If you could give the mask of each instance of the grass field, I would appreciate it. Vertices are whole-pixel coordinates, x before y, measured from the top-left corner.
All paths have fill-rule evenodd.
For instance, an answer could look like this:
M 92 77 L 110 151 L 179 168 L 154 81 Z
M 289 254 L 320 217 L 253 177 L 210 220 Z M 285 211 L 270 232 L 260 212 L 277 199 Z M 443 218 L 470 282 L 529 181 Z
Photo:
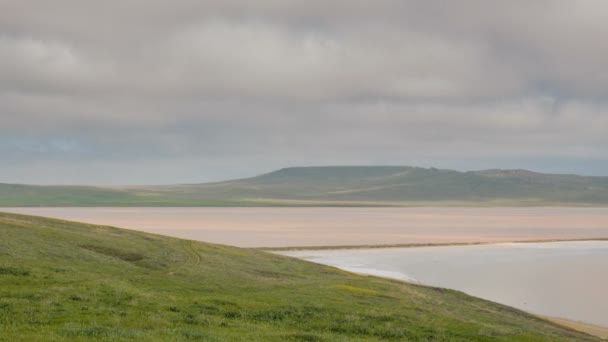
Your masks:
M 258 251 L 178 239 L 121 229 L 12 214 L 0 214 L 0 341 L 129 341 L 133 340 L 160 341 L 198 340 L 203 341 L 379 341 L 383 340 L 442 341 L 595 341 L 594 337 L 572 331 L 515 309 L 468 296 L 459 292 L 416 285 L 385 279 L 355 275 L 337 269 Z
M 0 184 L 0 206 L 234 206 L 336 206 L 343 207 L 472 206 L 481 207 L 504 206 L 608 206 L 608 177 L 591 177 L 545 174 L 522 170 L 492 170 L 469 172 L 397 166 L 341 166 L 335 167 L 299 167 L 282 169 L 255 177 L 215 183 L 153 186 L 97 187 L 87 186 L 41 186 Z

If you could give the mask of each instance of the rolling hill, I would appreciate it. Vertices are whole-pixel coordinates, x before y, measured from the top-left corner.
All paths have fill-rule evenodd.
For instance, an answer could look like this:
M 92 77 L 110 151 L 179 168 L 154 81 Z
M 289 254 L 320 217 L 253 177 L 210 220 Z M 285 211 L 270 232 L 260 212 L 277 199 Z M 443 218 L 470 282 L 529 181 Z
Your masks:
M 489 170 L 464 172 L 401 166 L 338 166 L 334 167 L 301 167 L 287 168 L 250 178 L 214 183 L 156 186 L 98 187 L 74 186 L 39 186 L 0 184 L 0 206 L 412 206 L 431 205 L 486 206 L 568 205 L 589 206 L 608 206 L 608 177 L 594 177 L 570 175 L 543 174 L 525 170 Z
M 212 341 L 379 341 L 383 340 L 444 341 L 597 341 L 594 337 L 570 330 L 515 309 L 479 299 L 454 291 L 353 274 L 329 267 L 259 251 L 185 240 L 115 228 L 12 214 L 0 214 L 0 341 L 176 341 L 189 340 Z

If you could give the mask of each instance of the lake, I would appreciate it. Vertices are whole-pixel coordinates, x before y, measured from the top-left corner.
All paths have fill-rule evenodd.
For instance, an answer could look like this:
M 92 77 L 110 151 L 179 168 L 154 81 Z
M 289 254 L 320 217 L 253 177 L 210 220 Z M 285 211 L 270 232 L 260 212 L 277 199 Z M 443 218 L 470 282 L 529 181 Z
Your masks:
M 388 244 L 472 242 L 488 242 L 551 239 L 579 239 L 608 237 L 608 208 L 152 208 L 0 208 L 0 211 L 13 212 L 72 220 L 96 224 L 109 225 L 184 238 L 245 247 L 364 245 Z
M 474 246 L 457 246 L 331 250 L 286 251 L 278 253 L 357 272 L 395 278 L 423 284 L 460 290 L 472 295 L 545 316 L 558 317 L 608 327 L 608 241 L 578 241 L 574 242 L 533 243 L 515 243 Z
M 608 238 L 608 208 L 319 208 L 148 208 L 0 208 L 0 211 L 13 212 L 121 227 L 184 238 L 245 247 L 369 245 L 382 244 L 482 242 L 554 239 Z M 517 244 L 505 243 L 489 245 L 304 251 L 280 252 L 285 254 L 361 273 L 367 273 L 461 290 L 474 295 L 535 313 L 608 326 L 608 296 L 604 295 L 608 287 L 608 241 L 537 243 Z

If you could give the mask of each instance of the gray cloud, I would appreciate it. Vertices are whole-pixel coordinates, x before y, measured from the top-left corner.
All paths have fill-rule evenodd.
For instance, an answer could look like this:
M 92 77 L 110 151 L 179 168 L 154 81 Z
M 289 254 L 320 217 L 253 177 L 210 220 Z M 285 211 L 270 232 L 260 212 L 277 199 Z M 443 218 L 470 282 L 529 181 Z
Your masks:
M 0 182 L 57 183 L 167 183 L 211 180 L 248 175 L 282 166 L 325 164 L 413 164 L 467 169 L 481 167 L 528 167 L 546 171 L 608 174 L 608 114 L 605 34 L 608 30 L 608 4 L 599 0 L 554 0 L 491 2 L 478 0 L 440 1 L 275 1 L 154 1 L 87 2 L 68 0 L 49 1 L 0 1 Z

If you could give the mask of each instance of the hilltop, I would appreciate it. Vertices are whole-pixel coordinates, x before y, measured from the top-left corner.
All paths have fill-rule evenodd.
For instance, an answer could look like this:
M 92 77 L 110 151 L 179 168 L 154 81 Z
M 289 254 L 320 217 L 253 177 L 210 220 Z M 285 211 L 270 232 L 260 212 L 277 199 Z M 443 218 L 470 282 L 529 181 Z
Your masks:
M 489 170 L 462 172 L 450 170 L 401 166 L 336 166 L 332 167 L 301 167 L 287 168 L 250 178 L 214 183 L 156 186 L 103 187 L 69 186 L 37 186 L 0 184 L 0 206 L 423 206 L 513 206 L 548 205 L 577 206 L 608 206 L 608 177 L 546 174 L 523 170 Z
M 122 229 L 20 215 L 0 214 L 0 341 L 87 341 L 91 340 L 122 341 L 142 340 L 151 341 L 199 340 L 204 341 L 369 341 L 392 340 L 459 341 L 596 341 L 594 337 L 572 331 L 521 311 L 466 295 L 460 292 L 405 283 L 386 279 L 356 275 L 333 268 L 264 252 L 166 237 Z

